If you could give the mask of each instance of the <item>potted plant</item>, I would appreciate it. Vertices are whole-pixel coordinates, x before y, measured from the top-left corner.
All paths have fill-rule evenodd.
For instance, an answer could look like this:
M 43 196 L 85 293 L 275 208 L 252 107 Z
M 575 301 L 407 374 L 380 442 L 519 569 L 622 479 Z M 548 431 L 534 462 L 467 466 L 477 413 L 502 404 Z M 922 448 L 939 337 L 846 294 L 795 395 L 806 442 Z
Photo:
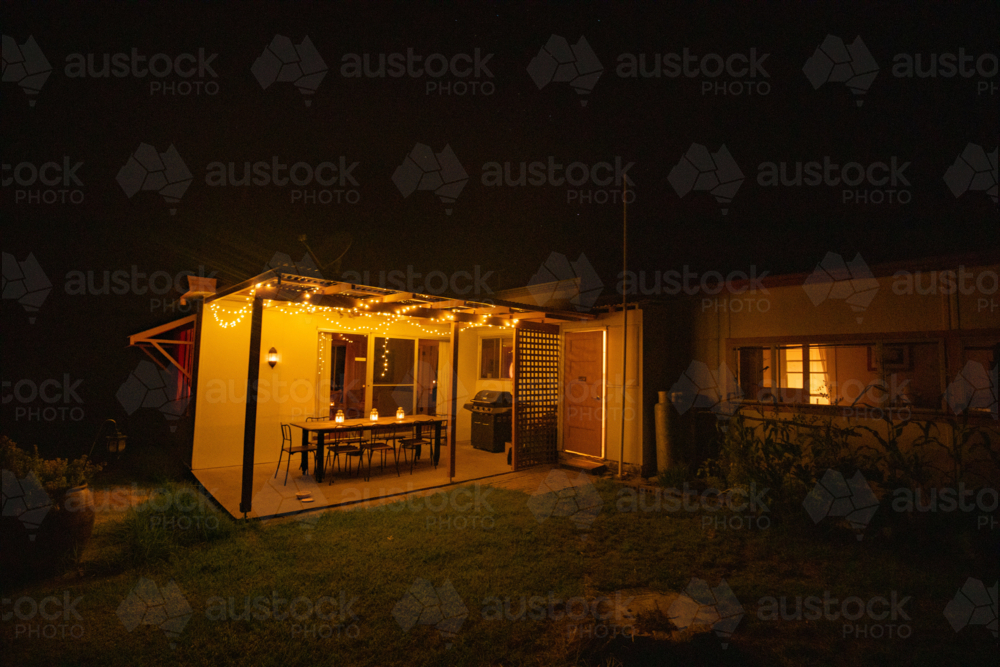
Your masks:
M 41 458 L 36 447 L 29 454 L 8 437 L 0 435 L 0 467 L 2 471 L 2 520 L 0 524 L 0 563 L 5 577 L 21 578 L 25 576 L 52 574 L 82 551 L 91 535 L 95 519 L 93 499 L 88 485 L 90 480 L 103 466 L 89 461 L 86 455 L 73 460 Z

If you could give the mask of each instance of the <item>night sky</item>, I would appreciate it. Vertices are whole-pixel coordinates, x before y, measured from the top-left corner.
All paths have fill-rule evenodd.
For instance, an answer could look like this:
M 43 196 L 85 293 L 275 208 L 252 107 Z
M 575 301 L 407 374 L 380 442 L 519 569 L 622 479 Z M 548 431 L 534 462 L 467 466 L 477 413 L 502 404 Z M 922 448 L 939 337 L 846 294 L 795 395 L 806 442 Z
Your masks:
M 100 421 L 111 416 L 152 440 L 167 427 L 157 415 L 127 415 L 113 395 L 144 354 L 126 348 L 126 336 L 174 318 L 178 290 L 151 296 L 141 275 L 121 294 L 100 294 L 104 272 L 169 275 L 202 270 L 229 285 L 261 272 L 277 252 L 303 257 L 302 233 L 324 263 L 343 254 L 340 271 L 404 271 L 479 272 L 491 290 L 527 285 L 552 252 L 588 260 L 611 295 L 621 263 L 621 184 L 491 186 L 483 183 L 484 165 L 541 162 L 627 165 L 633 199 L 628 208 L 630 268 L 641 270 L 808 272 L 828 252 L 861 257 L 869 264 L 1000 249 L 1000 221 L 995 200 L 974 187 L 956 197 L 944 175 L 971 143 L 995 155 L 998 137 L 998 4 L 826 3 L 707 3 L 655 6 L 602 3 L 593 5 L 301 3 L 182 3 L 3 3 L 4 69 L 2 116 L 4 297 L 3 306 L 3 432 L 28 445 L 87 447 Z M 757 175 L 762 163 L 824 162 L 898 162 L 901 183 L 882 185 L 765 186 Z M 211 163 L 233 164 L 238 178 L 245 162 L 275 162 L 356 164 L 342 186 L 219 185 L 206 182 Z M 419 142 L 440 153 L 449 145 L 469 179 L 454 202 L 446 203 L 430 189 L 403 194 L 392 176 Z M 345 62 L 411 50 L 416 56 L 480 54 L 481 71 L 462 76 L 345 77 Z M 164 154 L 172 144 L 191 175 L 191 184 L 173 204 L 154 189 L 127 193 L 119 173 L 143 143 Z M 745 178 L 729 204 L 668 176 L 694 143 L 715 154 L 724 144 Z M 865 93 L 856 95 L 842 80 L 813 85 L 802 70 L 821 43 L 861 44 L 878 68 Z M 267 63 L 251 69 L 278 34 L 299 46 L 307 36 L 327 71 L 312 94 L 303 94 L 292 81 L 269 81 Z M 586 95 L 554 75 L 540 89 L 528 71 L 546 77 L 540 50 L 555 35 L 576 46 L 582 35 L 603 70 Z M 189 76 L 74 76 L 72 63 L 122 54 L 189 66 L 202 49 L 209 68 Z M 28 312 L 8 288 L 9 258 L 25 263 L 31 255 L 53 287 L 36 312 Z M 652 74 L 657 55 L 691 54 L 692 76 L 622 77 L 623 54 L 635 54 Z M 50 403 L 13 396 L 13 383 L 67 379 L 76 390 Z M 30 36 L 53 70 L 35 94 L 27 94 L 14 67 L 45 68 L 25 45 Z M 754 53 L 759 64 L 753 76 L 707 75 L 716 62 Z M 925 70 L 933 53 L 939 61 L 937 76 L 905 78 L 897 65 L 919 54 Z M 84 417 L 46 420 L 16 409 L 81 407 Z M 27 180 L 48 161 L 59 164 L 54 186 Z M 965 53 L 967 76 L 947 76 L 949 55 Z M 93 287 L 74 290 L 72 277 L 92 276 Z M 863 57 L 843 65 L 862 75 Z M 557 72 L 581 66 L 576 58 Z M 328 265 L 324 277 L 341 277 Z

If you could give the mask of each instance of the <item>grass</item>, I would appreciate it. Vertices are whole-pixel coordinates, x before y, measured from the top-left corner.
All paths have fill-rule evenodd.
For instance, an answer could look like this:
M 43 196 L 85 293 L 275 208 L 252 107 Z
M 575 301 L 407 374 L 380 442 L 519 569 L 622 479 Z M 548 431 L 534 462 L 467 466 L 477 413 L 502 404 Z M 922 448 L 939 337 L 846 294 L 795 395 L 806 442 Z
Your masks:
M 925 541 L 913 541 L 899 526 L 873 521 L 861 543 L 848 531 L 795 520 L 775 521 L 766 529 L 738 530 L 715 528 L 716 512 L 622 511 L 617 484 L 600 481 L 603 509 L 589 528 L 581 530 L 565 515 L 537 521 L 523 492 L 489 490 L 479 512 L 466 506 L 472 496 L 451 491 L 415 501 L 352 511 L 336 511 L 261 524 L 234 522 L 205 503 L 186 511 L 162 502 L 164 493 L 191 493 L 182 485 L 166 485 L 144 505 L 101 516 L 91 543 L 73 573 L 3 592 L 5 619 L 21 598 L 78 598 L 79 619 L 9 619 L 1 625 L 6 665 L 213 665 L 237 661 L 249 665 L 522 665 L 743 664 L 995 664 L 995 639 L 980 625 L 954 632 L 941 613 L 968 576 L 996 581 L 995 535 L 984 543 L 978 534 L 932 527 Z M 694 576 L 714 585 L 725 578 L 746 612 L 725 650 L 711 632 L 679 642 L 611 639 L 569 640 L 565 620 L 490 617 L 498 598 L 516 613 L 521 599 L 611 596 L 617 591 L 682 592 Z M 761 621 L 757 601 L 766 596 L 889 596 L 893 590 L 908 597 L 908 639 L 844 638 L 841 621 Z M 130 632 L 117 611 L 142 578 L 151 579 L 161 591 L 173 580 L 192 614 L 177 636 L 169 637 L 158 625 L 136 625 Z M 421 578 L 440 589 L 450 582 L 461 601 L 442 603 L 445 617 L 469 613 L 452 637 L 396 607 Z M 331 618 L 304 620 L 265 618 L 276 599 L 318 601 Z M 74 638 L 45 638 L 51 626 L 67 625 Z M 670 628 L 667 619 L 639 618 L 639 627 Z M 183 517 L 201 517 L 202 529 L 181 528 Z M 413 627 L 403 630 L 393 611 Z

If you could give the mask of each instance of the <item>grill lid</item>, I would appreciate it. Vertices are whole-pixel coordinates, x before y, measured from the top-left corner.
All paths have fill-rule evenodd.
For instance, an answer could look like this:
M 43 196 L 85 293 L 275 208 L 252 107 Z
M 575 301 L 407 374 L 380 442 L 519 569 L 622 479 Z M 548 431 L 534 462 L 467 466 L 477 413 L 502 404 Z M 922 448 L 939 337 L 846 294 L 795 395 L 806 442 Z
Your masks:
M 491 390 L 482 390 L 476 394 L 472 401 L 473 405 L 479 406 L 498 407 L 507 407 L 511 406 L 511 392 Z

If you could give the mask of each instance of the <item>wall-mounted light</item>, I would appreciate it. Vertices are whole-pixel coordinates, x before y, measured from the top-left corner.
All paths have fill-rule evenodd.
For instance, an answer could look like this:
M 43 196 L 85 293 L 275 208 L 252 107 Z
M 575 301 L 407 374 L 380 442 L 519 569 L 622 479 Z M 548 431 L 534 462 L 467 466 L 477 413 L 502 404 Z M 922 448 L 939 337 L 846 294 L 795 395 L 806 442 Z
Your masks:
M 267 360 L 269 365 L 273 369 L 278 362 L 278 352 L 273 346 L 268 352 L 267 356 Z

